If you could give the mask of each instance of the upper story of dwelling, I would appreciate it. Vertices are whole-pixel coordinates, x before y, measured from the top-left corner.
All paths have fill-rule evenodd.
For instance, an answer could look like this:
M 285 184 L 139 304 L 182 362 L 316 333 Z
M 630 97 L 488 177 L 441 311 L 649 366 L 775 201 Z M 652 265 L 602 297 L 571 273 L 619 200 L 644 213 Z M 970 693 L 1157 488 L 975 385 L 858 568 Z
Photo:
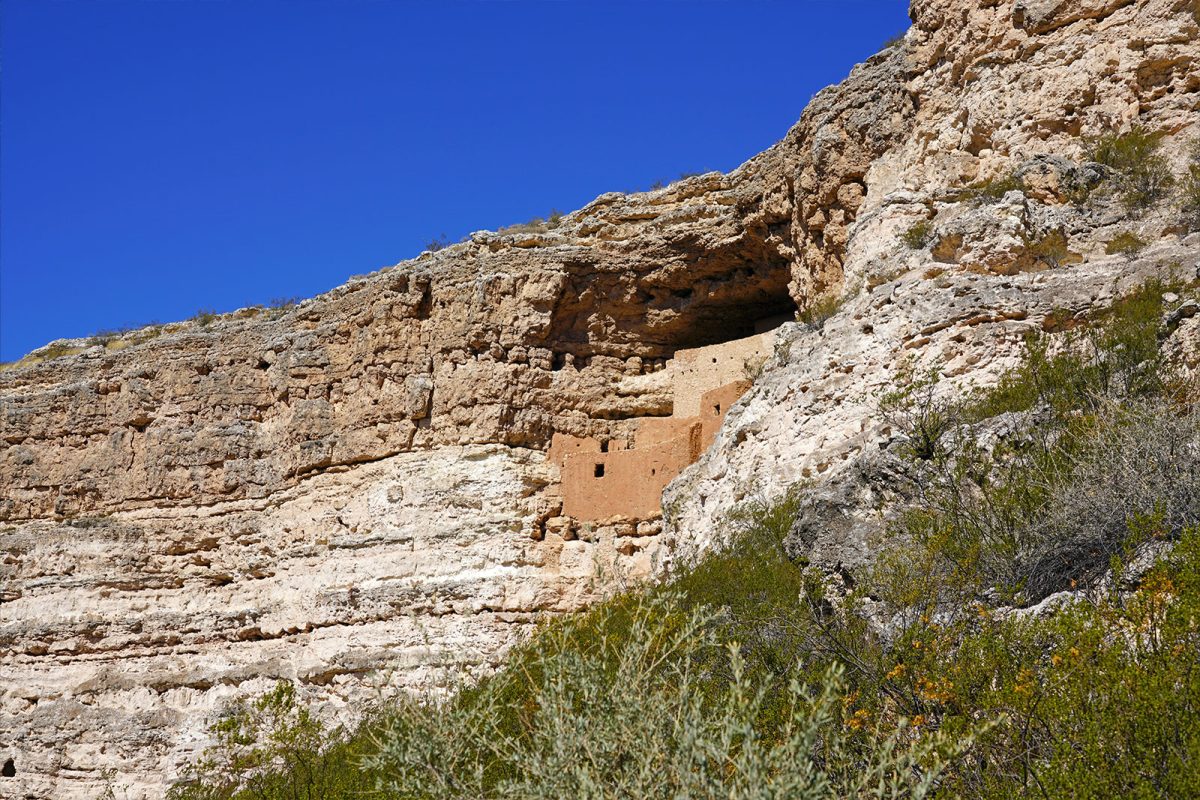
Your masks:
M 775 341 L 774 320 L 769 320 L 752 336 L 697 348 L 680 350 L 666 363 L 665 371 L 673 396 L 673 412 L 668 416 L 649 416 L 637 419 L 631 439 L 580 438 L 556 432 L 548 456 L 560 469 L 564 516 L 587 522 L 617 517 L 648 519 L 660 514 L 662 489 L 712 444 L 729 409 L 750 386 L 752 377 L 770 354 Z

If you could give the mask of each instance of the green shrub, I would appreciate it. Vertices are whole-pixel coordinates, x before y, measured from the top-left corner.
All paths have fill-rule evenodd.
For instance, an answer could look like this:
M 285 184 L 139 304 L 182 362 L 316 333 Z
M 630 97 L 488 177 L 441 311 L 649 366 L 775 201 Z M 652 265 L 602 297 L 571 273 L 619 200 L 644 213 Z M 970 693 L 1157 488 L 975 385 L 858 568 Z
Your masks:
M 827 295 L 818 297 L 805 305 L 797 314 L 797 320 L 812 330 L 820 330 L 824 328 L 825 323 L 837 313 L 844 304 L 847 298 L 840 295 Z
M 1146 247 L 1146 242 L 1139 238 L 1137 235 L 1130 232 L 1122 232 L 1116 236 L 1106 244 L 1105 250 L 1106 254 L 1112 255 L 1114 254 L 1135 255 Z
M 905 436 L 909 453 L 919 460 L 931 460 L 942 452 L 942 438 L 956 425 L 956 410 L 952 404 L 936 395 L 936 387 L 940 377 L 937 370 L 914 376 L 912 364 L 908 362 L 900 366 L 898 373 L 899 388 L 883 394 L 880 400 L 880 411 L 886 421 Z
M 1172 552 L 1141 578 L 1136 593 L 1105 597 L 1095 602 L 1076 602 L 1048 617 L 998 619 L 988 613 L 978 614 L 969 628 L 930 630 L 922 634 L 937 652 L 914 650 L 904 679 L 939 687 L 935 714 L 942 730 L 951 733 L 982 718 L 1000 721 L 981 738 L 970 760 L 948 776 L 943 788 L 947 796 L 997 798 L 1024 796 L 1087 798 L 1140 797 L 1193 797 L 1200 791 L 1200 679 L 1196 620 L 1200 615 L 1200 530 L 1191 530 Z
M 1189 148 L 1189 158 L 1185 173 L 1181 183 L 1181 207 L 1186 225 L 1193 231 L 1200 231 L 1200 139 L 1196 139 Z
M 682 614 L 676 603 L 665 597 L 627 607 L 620 621 L 621 636 L 581 650 L 567 625 L 549 628 L 520 656 L 534 679 L 519 731 L 496 728 L 497 707 L 507 703 L 505 680 L 526 680 L 520 673 L 502 674 L 471 695 L 471 703 L 404 703 L 381 736 L 381 750 L 367 762 L 383 776 L 384 790 L 403 798 L 637 798 L 660 797 L 717 798 L 917 798 L 930 796 L 947 764 L 967 748 L 976 731 L 967 731 L 952 742 L 942 735 L 922 733 L 901 722 L 885 732 L 872 725 L 850 725 L 841 668 L 831 667 L 816 686 L 791 679 L 781 693 L 787 711 L 776 728 L 764 733 L 757 725 L 768 693 L 751 680 L 736 644 L 725 649 L 729 680 L 719 700 L 710 703 L 698 689 L 702 676 L 694 664 L 717 648 L 704 611 Z
M 219 315 L 213 309 L 200 309 L 190 320 L 202 327 L 206 327 L 218 318 Z
M 929 245 L 932 239 L 933 232 L 931 223 L 927 220 L 923 220 L 916 223 L 906 230 L 901 238 L 905 245 L 914 250 L 919 250 L 924 248 Z
M 1064 233 L 1056 230 L 1047 233 L 1037 239 L 1026 239 L 1026 246 L 1028 251 L 1036 260 L 1045 264 L 1051 268 L 1056 268 L 1070 261 L 1072 255 L 1068 247 L 1067 239 Z
M 1174 181 L 1167 160 L 1158 152 L 1163 136 L 1162 132 L 1152 132 L 1140 126 L 1134 126 L 1128 133 L 1106 133 L 1088 143 L 1088 159 L 1110 167 L 1117 173 L 1117 187 L 1124 202 L 1129 209 L 1144 209 L 1166 196 Z
M 1024 191 L 1024 185 L 1021 179 L 1010 173 L 1010 174 L 994 178 L 985 179 L 971 184 L 959 191 L 958 199 L 972 202 L 980 205 L 998 202 L 1010 191 Z
M 280 680 L 273 690 L 253 700 L 244 700 L 234 705 L 209 731 L 216 741 L 168 793 L 169 800 L 312 800 L 358 797 L 374 789 L 376 775 L 360 768 L 361 757 L 372 747 L 373 723 L 365 723 L 354 738 L 343 731 L 326 729 L 296 698 L 293 684 Z

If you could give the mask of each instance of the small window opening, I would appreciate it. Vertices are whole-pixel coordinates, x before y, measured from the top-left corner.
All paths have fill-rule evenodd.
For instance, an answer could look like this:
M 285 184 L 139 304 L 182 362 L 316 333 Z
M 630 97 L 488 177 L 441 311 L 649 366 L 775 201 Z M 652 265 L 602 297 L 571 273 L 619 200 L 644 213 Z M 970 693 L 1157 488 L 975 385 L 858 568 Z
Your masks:
M 15 768 L 14 760 L 9 757 L 4 763 L 2 768 L 0 768 L 0 776 L 7 777 L 14 777 L 16 773 Z
M 716 404 L 713 406 L 714 414 L 719 415 L 721 412 L 721 406 L 720 404 Z
M 656 475 L 656 468 L 652 468 L 651 470 L 651 474 L 652 476 Z
M 717 358 L 715 357 L 712 358 L 712 363 L 717 363 Z
M 605 465 L 602 463 L 596 463 L 594 469 L 594 477 L 599 478 L 604 477 L 605 471 Z
M 606 440 L 600 443 L 600 452 L 605 453 L 609 452 L 609 442 Z

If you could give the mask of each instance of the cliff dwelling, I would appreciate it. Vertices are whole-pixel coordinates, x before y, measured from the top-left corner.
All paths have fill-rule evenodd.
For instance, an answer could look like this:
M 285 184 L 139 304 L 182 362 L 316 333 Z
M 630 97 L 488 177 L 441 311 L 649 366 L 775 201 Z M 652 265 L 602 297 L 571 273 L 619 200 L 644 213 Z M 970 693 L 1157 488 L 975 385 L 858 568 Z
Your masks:
M 662 491 L 684 468 L 696 461 L 713 442 L 729 409 L 751 385 L 752 371 L 771 354 L 777 325 L 787 319 L 787 315 L 766 319 L 757 324 L 758 333 L 722 343 L 677 351 L 664 368 L 674 401 L 671 416 L 636 419 L 632 440 L 583 438 L 555 432 L 547 457 L 561 469 L 562 515 L 581 521 L 593 521 L 616 517 L 644 519 L 659 515 Z

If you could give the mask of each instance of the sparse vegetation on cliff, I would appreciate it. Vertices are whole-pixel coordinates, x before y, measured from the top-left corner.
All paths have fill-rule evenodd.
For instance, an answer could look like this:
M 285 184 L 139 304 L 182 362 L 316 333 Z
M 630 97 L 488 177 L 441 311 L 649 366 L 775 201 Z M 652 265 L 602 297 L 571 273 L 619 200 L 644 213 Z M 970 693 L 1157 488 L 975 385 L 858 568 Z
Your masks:
M 218 318 L 218 313 L 212 309 L 200 309 L 191 319 L 191 321 L 202 327 L 206 327 Z
M 216 728 L 218 744 L 175 798 L 288 798 L 319 773 L 396 798 L 597 797 L 1183 797 L 1200 791 L 1200 528 L 1200 420 L 1195 391 L 1158 352 L 1166 295 L 1195 293 L 1197 286 L 1152 282 L 1051 345 L 1044 335 L 1028 339 L 1026 360 L 992 388 L 956 402 L 936 400 L 937 374 L 911 373 L 881 402 L 893 426 L 911 444 L 897 452 L 911 463 L 916 501 L 893 518 L 873 566 L 830 574 L 785 547 L 812 487 L 796 484 L 778 503 L 747 503 L 728 519 L 725 545 L 679 568 L 661 585 L 619 596 L 589 613 L 550 624 L 511 653 L 502 671 L 443 700 L 413 700 L 391 708 L 350 737 L 314 735 L 312 719 L 288 706 L 283 734 L 266 736 L 274 752 L 258 746 L 292 698 L 284 688 L 234 712 Z M 291 742 L 313 767 L 297 769 L 279 742 Z M 331 788 L 324 797 L 352 796 Z
M 969 185 L 961 190 L 958 195 L 958 199 L 972 202 L 980 205 L 999 202 L 1009 191 L 1019 191 L 1025 189 L 1022 181 L 1014 175 L 1008 174 L 978 181 Z
M 846 299 L 844 295 L 827 294 L 816 298 L 803 306 L 797 315 L 797 320 L 809 328 L 815 330 L 821 330 L 827 321 L 836 314 L 839 309 L 844 305 Z
M 916 223 L 906 230 L 902 237 L 903 242 L 911 249 L 916 250 L 923 249 L 931 243 L 933 235 L 932 226 L 928 220 L 923 220 Z
M 1146 242 L 1136 235 L 1130 232 L 1122 232 L 1109 241 L 1105 247 L 1105 252 L 1110 255 L 1117 254 L 1134 255 L 1141 251 L 1146 246 Z
M 1181 207 L 1186 225 L 1193 231 L 1200 230 L 1200 139 L 1193 141 L 1189 149 L 1189 160 L 1186 171 L 1180 182 L 1181 198 Z
M 1163 135 L 1140 126 L 1135 126 L 1127 133 L 1108 133 L 1088 142 L 1088 159 L 1113 169 L 1116 175 L 1116 187 L 1124 203 L 1131 209 L 1144 209 L 1166 196 L 1175 181 L 1167 161 L 1159 151 Z

